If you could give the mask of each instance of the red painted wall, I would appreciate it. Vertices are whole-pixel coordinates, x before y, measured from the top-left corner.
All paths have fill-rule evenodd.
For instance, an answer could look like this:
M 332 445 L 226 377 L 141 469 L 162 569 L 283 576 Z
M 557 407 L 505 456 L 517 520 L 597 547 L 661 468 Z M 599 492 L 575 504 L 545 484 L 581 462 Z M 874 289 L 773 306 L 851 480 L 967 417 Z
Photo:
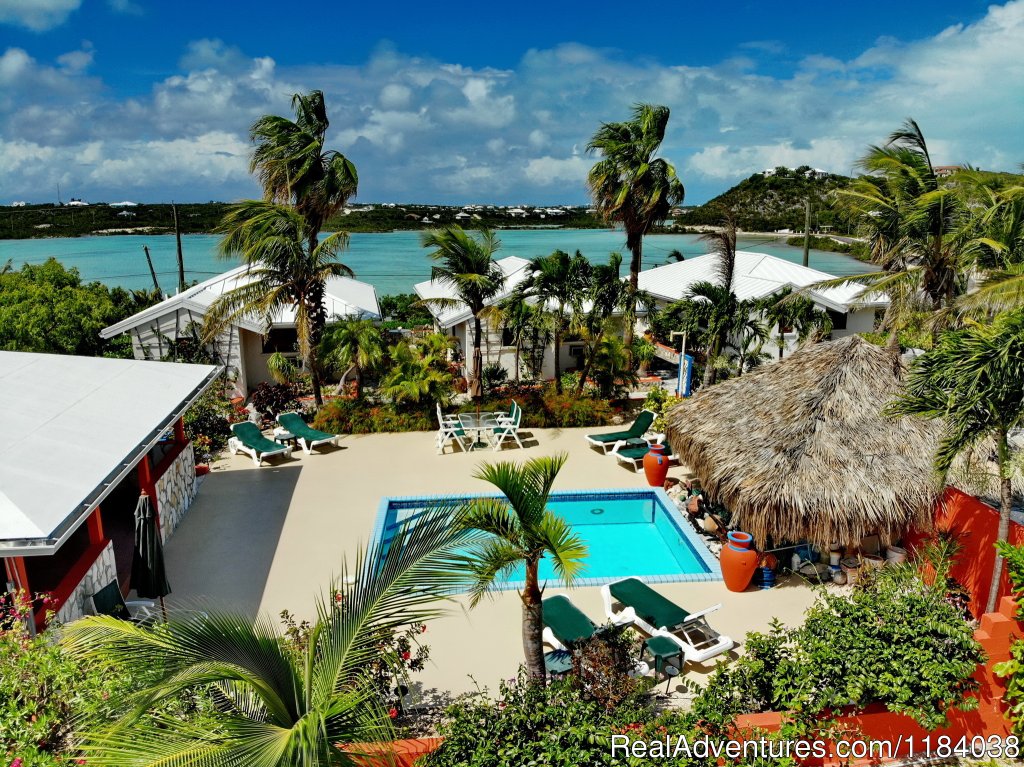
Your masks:
M 840 727 L 859 733 L 858 737 L 868 740 L 882 740 L 896 744 L 903 735 L 905 745 L 899 756 L 906 757 L 910 755 L 908 737 L 916 738 L 916 756 L 921 756 L 923 738 L 930 735 L 933 745 L 939 736 L 948 735 L 956 742 L 962 737 L 970 739 L 976 736 L 1010 736 L 1010 725 L 1003 713 L 1005 708 L 1001 700 L 1006 684 L 993 673 L 993 665 L 1010 658 L 1009 647 L 1016 637 L 1024 636 L 1024 628 L 1015 618 L 1016 604 L 1010 597 L 1004 597 L 1000 602 L 998 612 L 983 615 L 975 637 L 983 647 L 988 661 L 979 667 L 973 677 L 981 684 L 976 696 L 979 701 L 977 709 L 969 712 L 954 710 L 949 713 L 950 727 L 930 732 L 924 730 L 912 719 L 904 715 L 890 713 L 880 706 L 871 707 L 863 713 L 839 717 Z M 756 729 L 777 731 L 783 722 L 783 714 L 770 712 L 738 717 L 737 726 L 741 733 Z M 803 762 L 810 767 L 839 764 L 838 760 L 811 760 Z
M 972 594 L 971 611 L 976 616 L 982 615 L 987 599 L 995 556 L 994 544 L 997 537 L 998 511 L 985 503 L 954 488 L 947 488 L 943 501 L 936 509 L 935 524 L 936 529 L 954 531 L 961 534 L 962 550 L 950 574 Z M 1011 521 L 1009 539 L 1014 545 L 1024 545 L 1024 527 Z M 929 534 L 917 532 L 908 536 L 908 548 L 915 549 Z M 1009 594 L 1009 583 L 1004 569 L 1001 597 Z

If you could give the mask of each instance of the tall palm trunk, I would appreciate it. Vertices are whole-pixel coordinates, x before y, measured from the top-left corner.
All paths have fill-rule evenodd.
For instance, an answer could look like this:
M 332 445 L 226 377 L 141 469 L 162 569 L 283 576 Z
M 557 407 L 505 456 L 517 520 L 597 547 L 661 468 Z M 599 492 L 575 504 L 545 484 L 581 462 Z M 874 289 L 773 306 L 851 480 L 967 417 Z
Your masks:
M 623 340 L 627 350 L 631 350 L 634 336 L 637 313 L 638 280 L 642 265 L 642 236 L 638 236 L 635 240 L 626 244 L 631 253 L 631 257 L 629 281 L 629 298 L 625 313 L 626 321 L 624 331 Z
M 594 359 L 600 346 L 605 332 L 603 323 L 601 329 L 595 338 L 590 352 L 587 356 L 575 391 L 576 396 L 581 396 L 585 388 L 586 382 L 592 368 Z
M 559 315 L 556 321 L 555 325 L 553 342 L 554 346 L 554 370 L 555 386 L 557 394 L 562 394 L 561 367 L 560 357 L 562 330 L 562 320 L 565 306 L 559 305 Z
M 1008 540 L 1012 506 L 1012 483 L 1008 472 L 1009 454 L 1007 435 L 1005 430 L 1001 430 L 998 436 L 998 465 L 1000 476 L 1000 511 L 997 532 L 997 541 L 1004 542 Z M 995 612 L 1001 584 L 1003 568 L 1003 557 L 997 552 L 993 568 L 993 573 L 985 612 Z
M 714 362 L 717 358 L 720 352 L 723 343 L 721 338 L 716 334 L 714 340 L 708 350 L 705 365 L 703 380 L 703 387 L 709 387 L 715 383 L 717 373 Z
M 516 383 L 520 383 L 520 360 L 522 343 L 520 338 L 517 336 L 515 345 L 514 358 L 515 371 L 514 372 L 514 379 Z
M 482 359 L 481 353 L 482 323 L 478 313 L 474 312 L 474 323 L 473 352 L 471 390 L 473 385 L 472 381 L 476 382 L 477 389 L 482 395 L 482 371 L 481 367 Z
M 545 684 L 546 676 L 543 647 L 543 629 L 542 594 L 539 587 L 538 570 L 538 561 L 535 559 L 526 561 L 526 581 L 521 597 L 523 604 L 522 638 L 528 676 L 531 681 L 541 685 Z

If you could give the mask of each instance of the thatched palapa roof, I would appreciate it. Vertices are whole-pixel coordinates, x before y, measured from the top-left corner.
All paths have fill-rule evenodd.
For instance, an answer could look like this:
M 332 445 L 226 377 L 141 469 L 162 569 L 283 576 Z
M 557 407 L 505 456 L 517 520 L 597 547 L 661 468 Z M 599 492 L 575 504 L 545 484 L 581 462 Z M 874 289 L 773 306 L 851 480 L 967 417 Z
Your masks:
M 880 413 L 898 390 L 906 369 L 896 356 L 855 336 L 805 347 L 788 358 L 705 390 L 672 409 L 666 417 L 668 438 L 676 454 L 693 470 L 710 496 L 730 509 L 736 527 L 752 533 L 759 545 L 807 540 L 823 545 L 858 543 L 863 536 L 877 532 L 887 544 L 898 538 L 912 525 L 929 525 L 941 485 L 932 465 L 942 425 L 917 418 L 888 419 Z

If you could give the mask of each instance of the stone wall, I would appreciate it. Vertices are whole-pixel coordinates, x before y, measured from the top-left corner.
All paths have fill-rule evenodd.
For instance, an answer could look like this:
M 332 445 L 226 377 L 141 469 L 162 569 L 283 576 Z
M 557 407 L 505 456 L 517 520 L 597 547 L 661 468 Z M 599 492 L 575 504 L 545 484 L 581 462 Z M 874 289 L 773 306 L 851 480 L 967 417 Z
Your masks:
M 112 543 L 108 541 L 105 547 L 57 613 L 57 621 L 65 624 L 82 617 L 94 613 L 91 597 L 112 581 L 117 581 L 117 571 Z
M 190 444 L 178 455 L 164 474 L 156 480 L 155 486 L 157 507 L 159 515 L 162 541 L 166 543 L 186 513 L 197 491 L 194 452 Z

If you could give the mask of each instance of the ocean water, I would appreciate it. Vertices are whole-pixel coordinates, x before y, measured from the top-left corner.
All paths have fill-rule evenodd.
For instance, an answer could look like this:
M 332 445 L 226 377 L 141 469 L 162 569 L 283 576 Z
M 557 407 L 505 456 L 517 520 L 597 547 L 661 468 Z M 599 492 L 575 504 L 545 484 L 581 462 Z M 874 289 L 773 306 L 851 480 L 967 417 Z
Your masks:
M 588 547 L 585 569 L 580 578 L 602 583 L 618 578 L 632 576 L 660 576 L 669 580 L 685 580 L 687 576 L 699 576 L 710 572 L 693 546 L 703 543 L 692 541 L 652 493 L 643 494 L 600 491 L 592 494 L 552 496 L 547 508 L 567 521 L 573 532 L 581 537 Z M 393 500 L 388 506 L 382 526 L 383 540 L 387 543 L 400 524 L 414 518 L 427 507 Z M 558 581 L 550 560 L 545 559 L 540 562 L 539 575 L 542 580 Z M 511 585 L 522 581 L 525 576 L 521 568 L 509 575 L 505 582 Z
M 174 235 L 112 235 L 102 236 L 24 240 L 0 240 L 0 266 L 10 259 L 16 268 L 25 263 L 40 263 L 53 256 L 67 266 L 79 269 L 83 279 L 133 289 L 153 287 L 142 247 L 148 246 L 162 289 L 173 293 L 177 282 Z M 431 263 L 416 231 L 351 234 L 349 248 L 340 259 L 354 270 L 356 278 L 372 284 L 380 295 L 412 291 L 414 283 L 429 279 Z M 548 254 L 557 249 L 573 252 L 578 249 L 592 261 L 605 261 L 611 251 L 621 251 L 629 264 L 622 231 L 553 229 L 549 230 L 505 230 L 498 232 L 502 245 L 496 257 L 514 255 L 528 258 Z M 184 235 L 182 239 L 186 281 L 201 281 L 235 266 L 238 261 L 220 258 L 216 252 L 219 235 Z M 649 235 L 644 242 L 644 270 L 661 265 L 672 250 L 678 249 L 688 257 L 708 252 L 708 246 L 696 235 Z M 809 266 L 838 276 L 869 271 L 865 265 L 847 255 L 811 250 Z M 739 238 L 740 249 L 762 252 L 799 263 L 803 252 L 776 239 Z

